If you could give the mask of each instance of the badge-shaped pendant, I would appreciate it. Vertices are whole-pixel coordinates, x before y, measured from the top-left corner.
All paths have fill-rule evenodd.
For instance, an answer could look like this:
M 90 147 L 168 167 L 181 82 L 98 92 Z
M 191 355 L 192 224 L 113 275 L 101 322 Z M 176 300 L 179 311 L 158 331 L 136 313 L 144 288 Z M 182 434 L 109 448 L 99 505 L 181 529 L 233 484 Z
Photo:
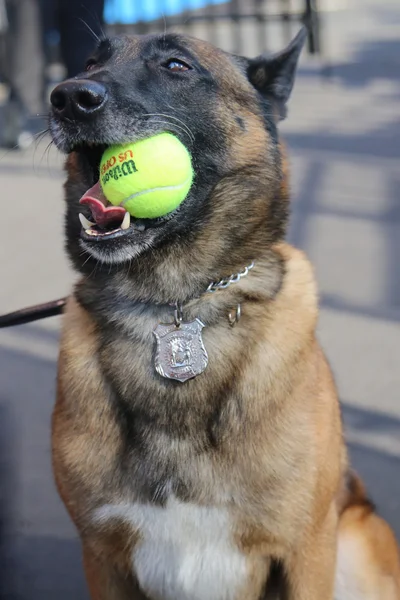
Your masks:
M 203 343 L 201 332 L 204 325 L 198 318 L 191 322 L 181 322 L 178 326 L 174 323 L 168 324 L 159 324 L 154 331 L 157 342 L 157 349 L 155 359 L 155 366 L 156 370 L 161 376 L 172 379 L 177 381 L 184 382 L 200 374 L 206 369 L 208 362 L 208 355 Z

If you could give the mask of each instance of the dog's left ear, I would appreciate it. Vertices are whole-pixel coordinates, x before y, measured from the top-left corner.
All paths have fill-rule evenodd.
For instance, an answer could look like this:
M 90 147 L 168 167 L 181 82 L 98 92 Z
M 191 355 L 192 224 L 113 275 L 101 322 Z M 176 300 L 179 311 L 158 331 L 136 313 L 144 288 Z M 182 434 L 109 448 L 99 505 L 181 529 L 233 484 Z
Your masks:
M 307 29 L 303 27 L 287 48 L 280 52 L 273 55 L 261 55 L 253 59 L 248 62 L 247 73 L 249 80 L 258 91 L 273 102 L 281 119 L 285 118 L 286 114 L 286 105 L 293 87 L 298 61 L 305 41 L 307 37 Z

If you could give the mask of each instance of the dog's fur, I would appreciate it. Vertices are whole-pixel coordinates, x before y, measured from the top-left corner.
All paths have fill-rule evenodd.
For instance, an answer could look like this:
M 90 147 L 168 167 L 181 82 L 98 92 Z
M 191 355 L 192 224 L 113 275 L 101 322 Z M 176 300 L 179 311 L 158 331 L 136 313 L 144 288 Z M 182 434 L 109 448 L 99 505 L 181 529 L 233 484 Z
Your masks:
M 357 477 L 349 471 L 337 394 L 328 364 L 315 336 L 318 307 L 313 271 L 305 255 L 284 242 L 288 208 L 288 186 L 285 159 L 276 126 L 285 111 L 304 37 L 303 31 L 283 53 L 250 60 L 224 53 L 204 42 L 176 34 L 103 40 L 81 79 L 102 82 L 109 92 L 106 106 L 91 119 L 62 119 L 55 113 L 50 119 L 54 140 L 67 154 L 67 250 L 82 276 L 65 310 L 59 365 L 57 401 L 53 421 L 53 461 L 59 492 L 81 536 L 86 574 L 92 600 L 263 600 L 271 598 L 294 600 L 399 600 L 400 578 L 398 550 L 391 530 L 374 512 Z M 152 224 L 148 231 L 93 245 L 81 239 L 78 200 L 97 177 L 96 159 L 88 143 L 109 144 L 145 137 L 168 129 L 184 142 L 193 156 L 195 181 L 189 196 L 171 219 Z M 183 384 L 162 378 L 154 371 L 155 326 L 173 320 L 172 302 L 184 302 L 184 320 L 201 319 L 206 325 L 202 335 L 210 357 L 206 372 Z M 247 277 L 221 292 L 203 294 L 209 282 L 237 272 L 254 259 L 255 267 Z M 226 315 L 241 302 L 242 318 L 231 328 Z M 178 71 L 167 66 L 170 58 L 185 62 L 192 68 Z

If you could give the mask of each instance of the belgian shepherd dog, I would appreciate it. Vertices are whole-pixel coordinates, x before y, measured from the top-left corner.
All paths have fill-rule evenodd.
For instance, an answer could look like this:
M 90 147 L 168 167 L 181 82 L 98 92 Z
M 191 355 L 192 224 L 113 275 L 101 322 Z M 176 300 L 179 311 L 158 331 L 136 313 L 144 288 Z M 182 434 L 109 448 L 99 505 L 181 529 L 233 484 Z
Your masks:
M 80 278 L 66 305 L 59 361 L 57 399 L 53 419 L 53 462 L 58 489 L 81 537 L 85 571 L 92 600 L 333 600 L 392 600 L 400 598 L 399 550 L 389 526 L 377 516 L 357 476 L 350 469 L 343 437 L 339 403 L 331 371 L 315 335 L 318 309 L 313 269 L 303 253 L 284 242 L 290 204 L 287 168 L 277 126 L 285 114 L 306 32 L 302 30 L 283 52 L 250 59 L 224 52 L 203 41 L 174 33 L 102 40 L 80 75 L 59 85 L 52 93 L 51 130 L 56 145 L 66 154 L 66 248 Z M 107 203 L 99 184 L 99 164 L 105 148 L 142 139 L 164 132 L 174 134 L 191 153 L 195 177 L 189 194 L 176 211 L 155 219 L 136 219 Z

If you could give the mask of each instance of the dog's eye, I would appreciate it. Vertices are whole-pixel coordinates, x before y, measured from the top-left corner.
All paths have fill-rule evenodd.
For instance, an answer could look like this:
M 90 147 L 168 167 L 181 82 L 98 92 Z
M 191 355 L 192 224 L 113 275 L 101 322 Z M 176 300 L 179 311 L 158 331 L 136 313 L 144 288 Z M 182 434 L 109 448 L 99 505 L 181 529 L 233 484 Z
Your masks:
M 169 70 L 173 72 L 180 72 L 187 71 L 191 69 L 191 67 L 183 61 L 182 60 L 174 59 L 169 59 L 163 66 Z
M 97 63 L 95 59 L 88 59 L 85 66 L 85 71 L 89 71 L 97 66 Z

